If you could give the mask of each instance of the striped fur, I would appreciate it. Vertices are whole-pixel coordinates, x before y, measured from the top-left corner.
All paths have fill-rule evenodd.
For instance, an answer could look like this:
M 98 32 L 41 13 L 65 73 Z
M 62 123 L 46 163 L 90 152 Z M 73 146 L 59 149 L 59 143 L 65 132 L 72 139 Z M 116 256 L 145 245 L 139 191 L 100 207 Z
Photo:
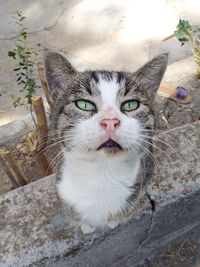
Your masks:
M 167 55 L 163 54 L 155 58 L 134 73 L 110 71 L 93 71 L 77 72 L 63 56 L 57 53 L 48 53 L 45 58 L 46 75 L 54 106 L 51 114 L 52 128 L 56 133 L 56 138 L 62 142 L 63 150 L 62 155 L 63 159 L 58 172 L 58 193 L 63 203 L 64 211 L 67 215 L 68 219 L 81 225 L 85 232 L 89 229 L 108 226 L 112 227 L 127 220 L 131 215 L 139 196 L 141 182 L 140 177 L 141 171 L 149 178 L 151 166 L 147 151 L 151 152 L 151 137 L 154 127 L 154 97 L 167 66 Z M 102 143 L 105 134 L 100 124 L 101 120 L 109 116 L 117 117 L 120 121 L 120 127 L 116 131 L 115 141 L 123 148 L 119 151 L 103 149 L 99 152 L 98 148 Z M 140 104 L 139 108 L 130 112 L 121 112 L 121 106 L 123 102 L 135 98 Z M 96 105 L 96 111 L 86 111 L 78 109 L 75 102 L 82 99 L 90 101 Z M 142 171 L 142 163 L 146 166 Z M 146 182 L 147 177 L 143 177 Z

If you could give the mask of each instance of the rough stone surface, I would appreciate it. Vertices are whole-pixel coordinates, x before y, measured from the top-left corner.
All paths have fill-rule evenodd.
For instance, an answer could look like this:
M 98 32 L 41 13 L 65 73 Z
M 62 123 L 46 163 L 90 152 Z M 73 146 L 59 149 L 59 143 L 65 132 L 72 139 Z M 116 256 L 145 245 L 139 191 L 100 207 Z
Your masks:
M 33 129 L 34 129 L 34 124 L 30 114 L 23 116 L 19 119 L 17 120 L 1 126 L 0 129 L 0 145 L 2 145 L 6 142 L 15 138 L 20 137 L 24 134 Z
M 158 149 L 154 149 L 154 158 L 157 157 L 157 166 L 153 177 L 147 189 L 149 199 L 145 194 L 132 219 L 127 225 L 118 227 L 112 231 L 96 232 L 91 235 L 84 235 L 77 229 L 70 228 L 64 220 L 60 212 L 59 203 L 55 189 L 55 178 L 51 176 L 8 193 L 1 196 L 0 221 L 0 249 L 1 267 L 22 266 L 46 266 L 50 267 L 73 266 L 138 266 L 154 256 L 170 244 L 184 236 L 195 236 L 196 240 L 200 240 L 199 230 L 200 226 L 200 179 L 200 168 L 199 164 L 200 152 L 199 138 L 200 134 L 200 121 L 156 135 L 162 142 Z
M 175 101 L 171 99 L 158 96 L 156 97 L 155 114 L 156 116 L 157 130 L 165 130 L 170 129 L 196 121 L 200 119 L 200 96 L 199 92 L 200 82 L 199 76 L 196 72 L 196 65 L 192 57 L 190 57 L 183 60 L 174 63 L 168 66 L 167 70 L 163 79 L 162 83 L 164 83 L 174 87 L 182 86 L 187 89 L 188 93 L 192 98 L 190 103 L 184 104 L 179 101 Z
M 157 204 L 161 205 L 167 201 L 176 200 L 177 198 L 184 197 L 193 192 L 197 189 L 200 184 L 200 166 L 199 162 L 200 156 L 200 121 L 184 126 L 176 128 L 172 130 L 158 134 L 154 139 L 154 158 L 157 159 L 157 167 L 155 170 L 154 178 L 151 181 L 150 186 L 148 191 L 151 196 L 151 198 L 155 198 Z M 159 145 L 159 149 L 155 147 Z
M 198 226 L 176 238 L 171 242 L 167 245 L 165 249 L 159 253 L 156 257 L 149 259 L 146 258 L 143 264 L 136 266 L 139 267 L 174 267 L 199 267 L 200 260 L 200 239 L 199 232 L 200 234 L 200 229 L 199 224 Z

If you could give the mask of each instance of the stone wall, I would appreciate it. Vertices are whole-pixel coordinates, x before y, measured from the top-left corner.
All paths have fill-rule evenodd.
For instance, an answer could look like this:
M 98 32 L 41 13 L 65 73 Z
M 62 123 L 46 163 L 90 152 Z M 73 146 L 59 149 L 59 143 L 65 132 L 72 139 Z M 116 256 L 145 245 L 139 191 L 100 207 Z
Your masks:
M 200 166 L 199 162 L 200 156 L 200 145 L 199 141 L 200 131 L 200 122 L 195 122 L 190 124 L 161 133 L 155 137 L 159 140 L 153 144 L 160 147 L 154 149 L 154 156 L 156 165 L 153 177 L 148 187 L 145 195 L 138 206 L 131 221 L 127 224 L 104 232 L 96 232 L 90 235 L 84 235 L 77 229 L 70 228 L 64 220 L 60 212 L 60 204 L 56 194 L 54 176 L 50 176 L 0 196 L 0 267 L 27 266 L 46 266 L 50 267 L 73 266 L 137 266 L 144 264 L 146 260 L 155 256 L 167 246 L 183 236 L 195 236 L 196 240 L 200 240 Z

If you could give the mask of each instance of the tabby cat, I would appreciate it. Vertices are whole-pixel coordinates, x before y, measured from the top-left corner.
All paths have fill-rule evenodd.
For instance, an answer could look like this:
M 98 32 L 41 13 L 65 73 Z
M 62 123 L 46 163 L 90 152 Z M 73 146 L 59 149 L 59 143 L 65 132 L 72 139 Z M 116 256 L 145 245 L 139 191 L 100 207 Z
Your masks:
M 151 143 L 154 126 L 154 98 L 167 66 L 167 54 L 162 54 L 154 58 L 135 72 L 107 71 L 101 70 L 78 72 L 64 56 L 58 53 L 48 52 L 45 57 L 45 68 L 48 85 L 54 105 L 51 114 L 52 129 L 56 134 L 56 139 L 62 143 L 62 159 L 57 176 L 57 191 L 62 203 L 63 209 L 69 220 L 79 225 L 84 233 L 93 232 L 96 228 L 113 227 L 126 221 L 132 216 L 135 205 L 146 182 L 150 177 L 151 161 L 148 155 L 151 153 Z M 144 182 L 141 188 L 141 178 Z

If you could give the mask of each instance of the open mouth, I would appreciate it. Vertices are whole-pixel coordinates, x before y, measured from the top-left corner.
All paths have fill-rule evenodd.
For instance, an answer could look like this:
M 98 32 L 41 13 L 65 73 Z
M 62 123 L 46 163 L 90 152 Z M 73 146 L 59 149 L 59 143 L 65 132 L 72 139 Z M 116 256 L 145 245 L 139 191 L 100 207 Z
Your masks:
M 122 150 L 122 147 L 116 142 L 111 139 L 110 139 L 101 145 L 100 146 L 97 150 L 103 149 L 104 148 L 116 151 L 121 150 Z

